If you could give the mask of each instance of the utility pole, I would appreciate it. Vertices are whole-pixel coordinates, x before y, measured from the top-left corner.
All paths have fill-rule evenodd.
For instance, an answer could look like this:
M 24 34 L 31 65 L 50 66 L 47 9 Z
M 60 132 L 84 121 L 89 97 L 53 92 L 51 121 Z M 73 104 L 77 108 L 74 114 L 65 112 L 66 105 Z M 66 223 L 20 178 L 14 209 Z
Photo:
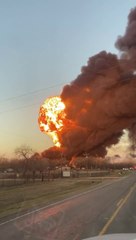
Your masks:
M 85 156 L 86 161 L 86 165 L 87 175 L 88 177 L 88 161 L 89 153 L 86 152 L 82 155 Z

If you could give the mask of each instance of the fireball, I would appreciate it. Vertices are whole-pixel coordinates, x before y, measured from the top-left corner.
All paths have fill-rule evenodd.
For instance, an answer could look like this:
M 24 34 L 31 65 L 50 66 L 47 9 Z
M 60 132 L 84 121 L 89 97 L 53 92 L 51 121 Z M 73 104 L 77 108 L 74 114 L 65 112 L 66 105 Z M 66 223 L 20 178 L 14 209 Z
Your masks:
M 39 126 L 41 131 L 46 133 L 50 136 L 51 136 L 55 145 L 55 146 L 59 147 L 61 146 L 58 135 L 61 130 L 63 126 L 63 122 L 65 118 L 65 114 L 64 109 L 65 111 L 65 105 L 62 101 L 60 97 L 52 97 L 47 99 L 46 99 L 42 106 L 40 107 L 39 116 L 38 123 L 39 121 Z

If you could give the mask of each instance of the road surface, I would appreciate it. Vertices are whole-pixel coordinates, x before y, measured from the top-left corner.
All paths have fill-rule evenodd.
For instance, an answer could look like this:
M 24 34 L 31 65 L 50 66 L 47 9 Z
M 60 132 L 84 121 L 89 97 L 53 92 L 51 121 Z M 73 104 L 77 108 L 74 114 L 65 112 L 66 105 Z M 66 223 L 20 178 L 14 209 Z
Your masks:
M 80 240 L 88 237 L 110 233 L 136 233 L 136 208 L 135 204 L 136 194 L 136 174 L 134 173 L 127 177 L 116 180 L 110 181 L 98 186 L 83 194 L 76 196 L 41 209 L 42 210 L 37 210 L 22 216 L 19 216 L 15 218 L 2 223 L 0 223 L 0 239 L 3 240 Z

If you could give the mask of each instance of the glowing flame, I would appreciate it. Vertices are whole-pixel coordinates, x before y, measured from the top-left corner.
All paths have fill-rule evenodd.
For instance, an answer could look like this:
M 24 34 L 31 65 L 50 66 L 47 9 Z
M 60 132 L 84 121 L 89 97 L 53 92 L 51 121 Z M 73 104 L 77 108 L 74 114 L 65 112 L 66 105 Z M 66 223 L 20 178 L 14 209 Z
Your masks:
M 65 106 L 60 97 L 53 97 L 46 99 L 46 100 L 42 106 L 40 107 L 39 116 L 38 123 L 39 121 L 40 130 L 43 132 L 45 132 L 53 138 L 53 143 L 54 141 L 55 146 L 60 147 L 61 145 L 59 141 L 58 134 L 61 129 L 62 129 L 63 125 L 63 121 L 65 117 L 65 111 L 64 113 Z

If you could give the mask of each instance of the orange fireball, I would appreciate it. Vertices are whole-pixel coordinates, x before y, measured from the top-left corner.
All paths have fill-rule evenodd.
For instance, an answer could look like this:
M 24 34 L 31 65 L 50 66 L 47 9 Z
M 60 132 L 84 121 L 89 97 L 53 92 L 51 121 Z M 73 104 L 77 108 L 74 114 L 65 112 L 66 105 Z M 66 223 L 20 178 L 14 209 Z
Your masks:
M 64 113 L 65 106 L 60 97 L 50 97 L 52 98 L 48 98 L 40 108 L 39 114 L 39 118 L 38 120 L 40 128 L 41 131 L 46 133 L 52 137 L 54 142 L 55 146 L 60 147 L 61 145 L 59 141 L 58 134 L 58 132 L 62 129 L 63 125 L 63 121 L 65 117 L 65 111 Z

